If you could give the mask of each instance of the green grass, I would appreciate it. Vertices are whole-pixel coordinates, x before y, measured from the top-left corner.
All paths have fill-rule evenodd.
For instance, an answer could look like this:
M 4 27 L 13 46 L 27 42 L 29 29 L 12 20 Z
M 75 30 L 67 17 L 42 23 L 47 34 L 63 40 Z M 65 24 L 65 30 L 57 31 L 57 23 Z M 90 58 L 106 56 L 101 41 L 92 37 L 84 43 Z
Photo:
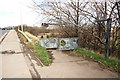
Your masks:
M 81 48 L 78 48 L 74 50 L 80 54 L 80 55 L 90 58 L 99 62 L 103 64 L 107 67 L 119 73 L 120 73 L 120 60 L 118 59 L 105 58 L 105 57 L 101 55 L 91 51 Z
M 47 66 L 52 63 L 52 60 L 49 55 L 46 49 L 38 44 L 38 43 L 35 44 L 34 42 L 30 43 L 32 42 L 28 42 L 28 41 L 22 34 L 18 32 L 18 35 L 20 39 L 23 43 L 27 42 L 27 46 L 30 50 L 31 48 L 37 56 L 42 62 L 43 64 Z
M 43 64 L 47 66 L 52 63 L 52 59 L 50 58 L 49 54 L 45 48 L 39 45 L 39 43 L 35 43 L 35 41 L 38 41 L 38 38 L 35 36 L 27 32 L 25 32 L 27 35 L 32 41 L 33 42 L 28 44 L 29 48 L 33 49 L 37 56 L 42 62 Z
M 49 55 L 46 49 L 38 44 L 35 44 L 34 47 L 36 53 L 38 57 L 43 63 L 43 64 L 47 66 L 52 63 L 52 60 Z

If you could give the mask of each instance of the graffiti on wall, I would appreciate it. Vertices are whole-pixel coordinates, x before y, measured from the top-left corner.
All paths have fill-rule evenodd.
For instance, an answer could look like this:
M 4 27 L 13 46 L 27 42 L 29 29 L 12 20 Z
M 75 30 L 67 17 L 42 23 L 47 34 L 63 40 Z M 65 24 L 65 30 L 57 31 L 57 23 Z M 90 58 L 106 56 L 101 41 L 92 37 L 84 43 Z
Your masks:
M 78 38 L 77 37 L 75 38 L 44 38 L 40 39 L 40 45 L 48 49 L 51 48 L 55 48 L 61 50 L 69 50 L 74 49 L 78 47 Z

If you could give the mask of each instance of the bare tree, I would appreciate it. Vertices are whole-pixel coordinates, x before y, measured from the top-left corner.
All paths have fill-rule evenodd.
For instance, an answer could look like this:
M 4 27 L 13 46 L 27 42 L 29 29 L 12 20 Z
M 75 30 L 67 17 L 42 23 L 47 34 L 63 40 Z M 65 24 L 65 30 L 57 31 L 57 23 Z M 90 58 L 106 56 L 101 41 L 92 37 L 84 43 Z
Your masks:
M 106 2 L 98 2 L 100 3 L 96 2 L 93 2 L 88 4 L 89 8 L 89 10 L 86 9 L 88 8 L 80 9 L 83 15 L 87 15 L 88 18 L 90 22 L 93 22 L 91 23 L 95 24 L 93 20 L 97 20 L 102 19 L 112 18 L 112 28 L 111 35 L 110 40 L 111 38 L 110 43 L 110 49 L 111 53 L 119 53 L 117 52 L 118 48 L 117 47 L 119 40 L 118 34 L 120 30 L 120 19 L 119 21 L 120 17 L 120 10 L 119 5 L 120 7 L 120 1 L 118 2 L 113 2 L 110 1 Z M 101 22 L 97 23 L 95 31 L 92 33 L 92 36 L 96 37 L 94 38 L 98 40 L 97 42 L 100 46 L 99 48 L 101 47 L 102 50 L 102 46 L 105 46 L 102 44 L 105 44 L 104 37 L 105 39 L 106 28 L 107 30 L 106 25 L 106 23 L 102 22 L 102 23 Z M 91 10 L 93 11 L 90 11 Z M 104 47 L 103 48 L 104 50 Z
M 77 0 L 67 0 L 66 2 L 62 2 L 59 0 L 60 1 L 53 0 L 50 2 L 51 1 L 46 1 L 42 3 L 36 2 L 33 0 L 34 4 L 35 2 L 34 8 L 37 12 L 41 14 L 41 13 L 49 17 L 49 20 L 47 21 L 51 21 L 57 23 L 62 28 L 59 28 L 63 31 L 61 32 L 65 32 L 68 37 L 79 36 L 80 34 L 80 43 L 85 47 L 103 52 L 105 47 L 105 40 L 106 26 L 106 22 L 102 22 L 96 23 L 95 20 L 103 19 L 112 18 L 113 22 L 112 23 L 112 29 L 111 34 L 110 47 L 111 53 L 116 53 L 119 47 L 117 46 L 120 45 L 120 38 L 119 34 L 120 30 L 120 1 L 116 2 L 113 2 L 109 0 L 107 2 L 103 1 L 95 1 L 95 0 L 90 2 L 86 1 L 88 2 Z
M 58 23 L 61 27 L 72 27 L 70 28 L 74 27 L 73 30 L 74 33 L 75 31 L 76 35 L 74 36 L 78 36 L 78 29 L 80 26 L 81 24 L 82 26 L 82 20 L 84 20 L 84 17 L 82 16 L 80 16 L 80 10 L 78 9 L 83 8 L 84 8 L 86 4 L 84 4 L 81 2 L 79 1 L 81 0 L 68 0 L 70 1 L 63 2 L 57 1 L 59 2 L 54 1 L 50 2 L 45 2 L 44 4 L 46 4 L 44 8 L 43 4 L 44 3 L 40 4 L 39 4 L 34 1 L 36 9 L 38 10 L 36 11 L 41 11 L 46 15 L 47 15 L 51 16 L 53 21 Z M 68 33 L 67 31 L 66 33 Z

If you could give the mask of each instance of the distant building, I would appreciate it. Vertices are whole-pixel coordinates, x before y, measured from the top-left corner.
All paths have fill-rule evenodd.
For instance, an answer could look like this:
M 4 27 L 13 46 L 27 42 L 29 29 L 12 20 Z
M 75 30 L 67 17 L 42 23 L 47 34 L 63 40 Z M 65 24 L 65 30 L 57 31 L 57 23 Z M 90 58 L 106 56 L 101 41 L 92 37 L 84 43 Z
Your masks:
M 54 29 L 58 29 L 59 27 L 59 25 L 54 23 L 42 23 L 41 26 L 46 27 L 48 27 L 45 29 L 50 29 L 50 30 Z
M 51 30 L 55 29 L 58 29 L 59 27 L 59 25 L 50 25 L 46 28 Z
M 46 27 L 50 26 L 47 24 L 49 23 L 42 23 L 41 26 Z

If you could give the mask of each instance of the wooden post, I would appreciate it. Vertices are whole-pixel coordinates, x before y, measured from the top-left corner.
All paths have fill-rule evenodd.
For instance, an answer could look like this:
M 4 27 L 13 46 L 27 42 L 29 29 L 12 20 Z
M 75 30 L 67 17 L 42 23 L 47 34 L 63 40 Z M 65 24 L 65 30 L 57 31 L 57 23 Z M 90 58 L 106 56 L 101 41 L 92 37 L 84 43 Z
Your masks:
M 113 19 L 109 18 L 107 20 L 107 28 L 106 37 L 106 41 L 105 54 L 105 58 L 108 58 L 110 51 L 110 38 L 111 28 L 111 24 L 112 20 Z
M 103 20 L 96 20 L 96 22 L 102 22 L 107 21 L 107 25 L 106 36 L 106 40 L 105 51 L 104 55 L 106 59 L 107 58 L 109 57 L 110 49 L 110 39 L 111 27 L 112 19 L 110 18 Z

